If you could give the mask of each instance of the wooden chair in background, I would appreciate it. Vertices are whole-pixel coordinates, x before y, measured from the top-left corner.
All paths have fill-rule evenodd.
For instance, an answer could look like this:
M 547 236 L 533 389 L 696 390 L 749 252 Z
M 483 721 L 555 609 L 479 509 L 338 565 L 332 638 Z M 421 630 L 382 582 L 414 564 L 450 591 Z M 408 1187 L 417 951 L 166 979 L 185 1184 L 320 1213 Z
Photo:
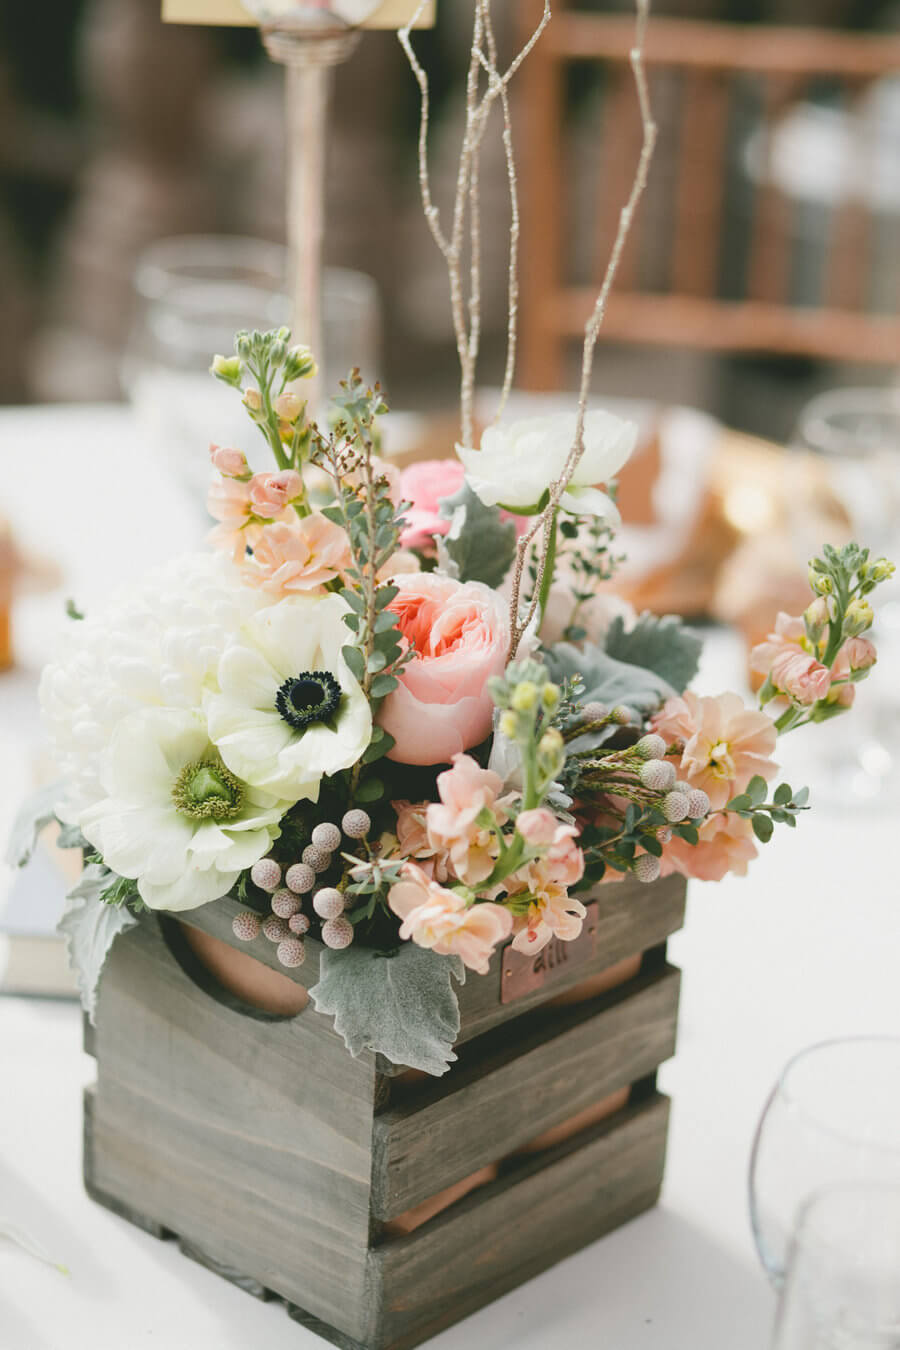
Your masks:
M 825 89 L 832 105 L 852 112 L 876 81 L 900 71 L 900 36 L 808 28 L 733 25 L 661 17 L 650 21 L 645 61 L 662 135 L 650 187 L 625 250 L 602 332 L 608 340 L 735 352 L 768 352 L 840 360 L 900 364 L 896 251 L 893 292 L 873 271 L 875 233 L 884 229 L 867 191 L 851 190 L 825 210 L 827 218 L 812 300 L 807 292 L 799 302 L 792 276 L 797 256 L 798 200 L 778 188 L 770 168 L 773 139 L 786 114 Z M 555 389 L 566 383 L 568 342 L 583 335 L 633 174 L 640 143 L 640 122 L 629 59 L 634 23 L 627 17 L 577 11 L 555 0 L 553 20 L 522 69 L 520 150 L 523 244 L 520 383 L 527 389 Z M 583 137 L 576 156 L 566 149 L 572 126 L 566 112 L 571 72 L 586 63 L 602 64 L 603 110 L 597 139 L 590 275 L 571 275 L 572 195 L 582 179 L 578 212 L 585 214 L 583 175 L 590 174 Z M 519 0 L 523 29 L 531 31 L 542 8 L 542 0 Z M 900 205 L 886 222 L 896 246 L 900 232 Z M 733 232 L 735 191 L 742 197 L 740 228 Z M 750 135 L 756 148 L 753 174 L 745 172 Z M 868 152 L 862 143 L 853 149 L 852 159 Z M 735 263 L 735 233 L 742 237 Z

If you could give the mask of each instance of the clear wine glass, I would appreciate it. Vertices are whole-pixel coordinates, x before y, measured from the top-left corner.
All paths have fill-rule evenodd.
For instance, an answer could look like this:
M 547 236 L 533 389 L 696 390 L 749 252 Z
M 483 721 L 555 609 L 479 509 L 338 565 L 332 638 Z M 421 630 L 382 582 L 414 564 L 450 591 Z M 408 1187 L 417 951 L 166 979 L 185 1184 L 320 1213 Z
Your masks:
M 900 1037 L 851 1037 L 824 1042 L 800 1052 L 786 1065 L 766 1104 L 755 1136 L 750 1167 L 750 1212 L 755 1239 L 763 1265 L 776 1288 L 783 1282 L 790 1239 L 803 1204 L 822 1187 L 845 1182 L 900 1184 Z
M 900 1350 L 900 1186 L 869 1183 L 845 1183 L 817 1192 L 802 1208 L 790 1246 L 786 1276 L 776 1319 L 772 1350 Z
M 850 387 L 824 393 L 807 404 L 800 415 L 791 453 L 786 459 L 784 494 L 797 562 L 802 565 L 827 542 L 839 547 L 853 538 L 870 547 L 875 556 L 883 554 L 900 563 L 900 398 L 894 390 Z M 875 627 L 871 635 L 879 651 L 879 662 L 857 692 L 858 706 L 850 718 L 838 718 L 810 749 L 821 766 L 817 777 L 823 785 L 819 796 L 846 805 L 895 807 L 900 798 L 900 698 L 894 674 L 900 655 L 900 582 L 895 581 L 879 591 Z

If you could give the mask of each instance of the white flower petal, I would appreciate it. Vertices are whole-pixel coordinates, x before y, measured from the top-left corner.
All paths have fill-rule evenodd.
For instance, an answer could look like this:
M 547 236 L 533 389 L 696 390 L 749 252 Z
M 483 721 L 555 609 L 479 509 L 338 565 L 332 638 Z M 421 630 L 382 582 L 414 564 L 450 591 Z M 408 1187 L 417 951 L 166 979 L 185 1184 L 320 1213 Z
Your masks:
M 620 517 L 617 507 L 607 494 L 596 488 L 571 486 L 559 501 L 562 509 L 576 515 L 592 515 L 603 519 L 612 526 L 620 524 Z

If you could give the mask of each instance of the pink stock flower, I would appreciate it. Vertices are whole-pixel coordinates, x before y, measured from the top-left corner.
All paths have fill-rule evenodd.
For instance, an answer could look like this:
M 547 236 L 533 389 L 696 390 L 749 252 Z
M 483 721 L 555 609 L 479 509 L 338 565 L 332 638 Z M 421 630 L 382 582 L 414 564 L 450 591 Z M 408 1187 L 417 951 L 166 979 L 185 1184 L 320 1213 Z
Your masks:
M 751 670 L 769 677 L 773 686 L 800 704 L 810 705 L 827 696 L 831 682 L 831 673 L 808 648 L 804 620 L 779 611 L 776 620 L 775 629 L 764 641 L 753 648 L 750 657 Z
M 303 481 L 299 473 L 292 470 L 287 470 L 277 473 L 262 473 L 254 475 L 249 484 L 250 501 L 255 514 L 266 519 L 273 519 L 281 515 L 289 504 L 303 495 Z
M 521 812 L 516 821 L 516 829 L 526 842 L 535 846 L 545 846 L 553 842 L 559 822 L 556 816 L 546 806 Z
M 439 507 L 442 499 L 452 496 L 462 487 L 465 473 L 462 463 L 456 457 L 414 463 L 403 470 L 400 479 L 400 496 L 413 504 L 404 512 L 407 523 L 401 534 L 401 546 L 417 550 L 434 553 L 434 535 L 446 535 L 450 527 L 450 520 L 441 516 Z
M 436 777 L 440 802 L 428 804 L 426 815 L 427 835 L 432 849 L 446 856 L 455 875 L 468 886 L 475 886 L 491 874 L 498 851 L 495 831 L 478 821 L 482 812 L 487 811 L 494 823 L 506 818 L 498 798 L 502 785 L 501 777 L 492 771 L 483 769 L 469 755 L 457 754 L 453 758 L 453 767 Z
M 700 697 L 687 690 L 683 696 L 669 699 L 651 723 L 652 729 L 663 737 L 669 745 L 683 744 L 678 777 L 708 793 L 712 810 L 720 810 L 728 800 L 744 790 L 752 777 L 758 775 L 769 781 L 777 771 L 777 766 L 771 758 L 777 740 L 777 732 L 773 721 L 766 713 L 747 708 L 738 694 L 724 693 L 714 697 Z
M 436 846 L 430 839 L 427 828 L 427 812 L 430 802 L 413 803 L 406 801 L 394 801 L 392 806 L 397 816 L 396 833 L 400 857 L 416 859 L 426 874 L 441 882 L 446 881 L 450 875 L 448 850 Z
M 832 668 L 832 676 L 838 678 L 846 678 L 851 672 L 868 670 L 877 660 L 877 652 L 873 643 L 868 639 L 861 637 L 852 637 L 845 642 L 840 650 Z
M 211 462 L 214 468 L 225 477 L 240 478 L 249 474 L 249 467 L 244 453 L 238 449 L 218 446 L 210 443 L 209 450 Z
M 750 820 L 732 813 L 725 813 L 710 818 L 700 826 L 698 844 L 692 845 L 676 835 L 665 845 L 661 859 L 661 876 L 669 876 L 675 871 L 688 878 L 710 881 L 721 881 L 728 872 L 741 876 L 746 875 L 749 862 L 758 856 Z
M 508 937 L 512 929 L 512 916 L 505 908 L 489 902 L 481 902 L 468 906 L 464 897 L 438 884 L 413 862 L 403 866 L 400 879 L 392 885 L 388 895 L 389 908 L 401 919 L 400 937 L 444 955 L 458 954 L 466 966 L 480 974 L 486 974 L 494 948 Z
M 209 540 L 214 546 L 230 552 L 237 563 L 242 561 L 247 543 L 252 541 L 248 539 L 247 530 L 253 513 L 249 493 L 249 483 L 233 478 L 215 478 L 210 487 L 207 498 L 207 510 L 219 523 L 209 534 Z
M 490 676 L 503 673 L 510 642 L 507 607 L 495 592 L 478 582 L 463 583 L 432 572 L 395 577 L 399 592 L 391 604 L 402 633 L 414 649 L 414 657 L 399 672 L 399 686 L 385 698 L 378 721 L 396 741 L 388 756 L 401 763 L 425 765 L 450 762 L 454 755 L 484 741 L 492 728 L 493 702 L 487 686 Z
M 349 541 L 344 530 L 318 513 L 287 523 L 282 522 L 270 523 L 263 527 L 253 545 L 253 563 L 245 569 L 245 580 L 269 593 L 287 595 L 315 591 L 339 575 L 350 563 Z

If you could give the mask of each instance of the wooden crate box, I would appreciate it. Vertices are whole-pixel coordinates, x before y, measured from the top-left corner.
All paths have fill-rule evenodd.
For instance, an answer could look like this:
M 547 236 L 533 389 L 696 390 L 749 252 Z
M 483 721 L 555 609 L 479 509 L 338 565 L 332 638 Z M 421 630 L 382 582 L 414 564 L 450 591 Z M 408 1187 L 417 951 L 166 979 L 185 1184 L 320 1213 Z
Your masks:
M 440 1080 L 399 1070 L 370 1053 L 352 1059 L 328 1019 L 309 1007 L 292 1017 L 260 1011 L 235 997 L 211 973 L 216 951 L 239 947 L 230 931 L 237 904 L 223 900 L 175 918 L 151 916 L 117 940 L 102 979 L 97 1022 L 87 1038 L 99 1072 L 85 1102 L 85 1182 L 92 1197 L 161 1237 L 177 1237 L 184 1251 L 262 1298 L 282 1298 L 290 1315 L 341 1347 L 400 1350 L 421 1342 L 655 1203 L 663 1176 L 668 1104 L 655 1090 L 655 1070 L 674 1050 L 679 974 L 665 960 L 665 940 L 683 922 L 684 882 L 671 878 L 647 887 L 630 881 L 599 888 L 591 899 L 586 934 L 576 944 L 552 944 L 536 959 L 501 948 L 484 978 L 471 975 L 460 990 L 459 1059 Z M 320 946 L 309 940 L 307 963 L 290 973 L 277 965 L 273 947 L 260 940 L 244 951 L 296 985 L 299 1000 L 317 980 Z

